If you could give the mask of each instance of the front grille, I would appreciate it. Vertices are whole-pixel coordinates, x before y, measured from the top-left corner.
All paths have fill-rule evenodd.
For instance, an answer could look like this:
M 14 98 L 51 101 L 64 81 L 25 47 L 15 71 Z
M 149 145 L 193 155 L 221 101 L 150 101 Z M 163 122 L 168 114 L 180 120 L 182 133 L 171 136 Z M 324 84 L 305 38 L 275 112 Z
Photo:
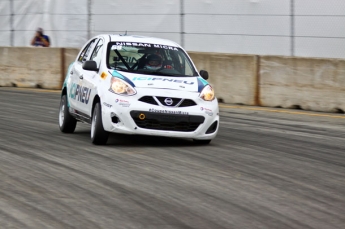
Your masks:
M 176 106 L 181 100 L 181 98 L 177 98 L 163 97 L 156 97 L 160 102 L 162 105 L 167 106 Z M 174 102 L 173 103 L 169 105 L 168 104 L 167 105 L 165 101 L 166 99 L 170 99 Z
M 173 131 L 190 132 L 194 131 L 198 128 L 201 123 L 203 123 L 205 118 L 203 116 L 187 115 L 167 114 L 157 113 L 142 111 L 131 111 L 130 113 L 132 118 L 135 122 L 138 127 L 146 129 L 164 130 L 169 131 Z
M 173 107 L 177 105 L 179 106 L 177 107 L 188 107 L 197 105 L 193 100 L 189 99 L 176 98 L 164 97 L 158 97 L 158 96 L 156 97 L 163 106 L 168 106 Z M 155 105 L 159 105 L 153 96 L 144 96 L 140 98 L 139 101 L 150 104 Z M 165 101 L 165 99 L 169 98 L 172 99 L 172 103 L 171 105 L 167 105 Z M 182 103 L 181 102 L 180 104 L 181 100 L 183 100 Z
M 187 107 L 197 105 L 194 101 L 189 99 L 187 99 L 183 100 L 183 102 L 178 106 L 181 107 Z
M 140 98 L 139 101 L 154 105 L 158 105 L 158 104 L 155 99 L 151 96 L 144 96 Z

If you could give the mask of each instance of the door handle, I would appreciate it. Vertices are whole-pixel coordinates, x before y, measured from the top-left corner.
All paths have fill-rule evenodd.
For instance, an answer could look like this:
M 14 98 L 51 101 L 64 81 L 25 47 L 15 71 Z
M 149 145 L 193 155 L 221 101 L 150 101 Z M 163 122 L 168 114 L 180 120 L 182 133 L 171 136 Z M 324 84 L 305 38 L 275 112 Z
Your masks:
M 71 71 L 70 74 L 73 75 L 73 71 Z
M 83 79 L 83 75 L 80 75 L 79 78 L 82 79 Z

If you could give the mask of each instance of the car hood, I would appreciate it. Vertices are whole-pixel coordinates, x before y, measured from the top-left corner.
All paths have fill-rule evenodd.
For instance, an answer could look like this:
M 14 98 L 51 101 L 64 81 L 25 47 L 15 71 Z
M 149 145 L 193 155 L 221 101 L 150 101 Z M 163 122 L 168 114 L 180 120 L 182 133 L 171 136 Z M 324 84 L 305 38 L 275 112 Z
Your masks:
M 140 88 L 151 88 L 168 89 L 185 91 L 196 92 L 200 92 L 208 82 L 200 77 L 171 77 L 167 76 L 147 75 L 142 75 L 124 72 L 118 73 L 120 72 L 116 72 L 112 75 L 116 77 L 122 78 L 127 81 L 130 81 L 135 87 Z

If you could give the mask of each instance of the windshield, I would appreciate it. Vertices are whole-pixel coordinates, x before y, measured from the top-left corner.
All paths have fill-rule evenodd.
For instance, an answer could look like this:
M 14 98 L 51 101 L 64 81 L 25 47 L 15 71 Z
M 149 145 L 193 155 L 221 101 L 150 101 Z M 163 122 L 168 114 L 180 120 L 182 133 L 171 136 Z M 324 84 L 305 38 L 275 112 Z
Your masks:
M 108 44 L 107 57 L 107 64 L 108 68 L 112 69 L 140 74 L 145 74 L 167 76 L 174 76 L 183 77 L 198 76 L 198 75 L 190 60 L 183 50 L 177 47 L 155 44 L 128 42 L 111 42 Z

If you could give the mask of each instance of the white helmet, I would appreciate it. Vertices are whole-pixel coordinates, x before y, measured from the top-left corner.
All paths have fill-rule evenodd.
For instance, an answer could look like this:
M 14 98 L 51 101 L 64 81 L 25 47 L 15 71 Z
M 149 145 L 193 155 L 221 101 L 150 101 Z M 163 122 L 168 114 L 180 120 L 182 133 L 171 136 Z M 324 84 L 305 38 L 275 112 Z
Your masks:
M 147 57 L 145 67 L 143 68 L 147 69 L 152 70 L 157 70 L 161 68 L 162 68 L 162 57 L 158 54 L 151 54 Z

